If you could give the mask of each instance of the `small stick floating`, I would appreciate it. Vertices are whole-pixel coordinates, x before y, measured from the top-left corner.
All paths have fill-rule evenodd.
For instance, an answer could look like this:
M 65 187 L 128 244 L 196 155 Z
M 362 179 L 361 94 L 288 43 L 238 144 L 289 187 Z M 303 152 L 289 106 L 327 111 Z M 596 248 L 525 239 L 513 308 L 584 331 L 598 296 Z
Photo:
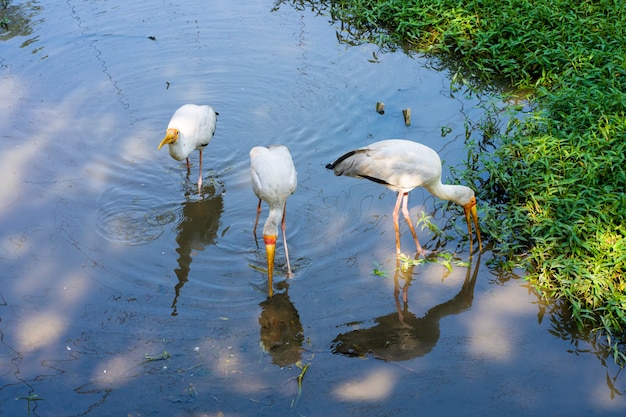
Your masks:
M 402 111 L 404 118 L 405 124 L 407 127 L 411 125 L 411 108 L 409 108 L 402 110 Z

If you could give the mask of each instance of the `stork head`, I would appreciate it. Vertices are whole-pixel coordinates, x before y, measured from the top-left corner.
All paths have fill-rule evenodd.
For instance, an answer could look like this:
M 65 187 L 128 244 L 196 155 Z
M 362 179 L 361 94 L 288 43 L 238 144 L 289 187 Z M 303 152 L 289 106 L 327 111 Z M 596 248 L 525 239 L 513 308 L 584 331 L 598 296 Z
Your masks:
M 268 291 L 270 297 L 273 293 L 273 274 L 275 253 L 276 241 L 277 235 L 263 235 L 264 242 L 266 247 L 266 251 L 268 271 Z
M 166 131 L 166 135 L 160 143 L 158 147 L 158 151 L 159 150 L 166 144 L 171 144 L 176 143 L 179 138 L 179 130 L 175 128 L 168 128 Z
M 476 229 L 476 232 L 479 244 L 479 251 L 482 251 L 482 244 L 477 212 L 476 204 L 476 200 L 475 196 L 472 196 L 468 203 L 464 204 L 463 207 L 465 214 L 466 219 L 468 226 L 468 231 L 469 235 L 470 245 L 471 247 L 472 237 L 472 228 L 470 218 L 470 214 Z

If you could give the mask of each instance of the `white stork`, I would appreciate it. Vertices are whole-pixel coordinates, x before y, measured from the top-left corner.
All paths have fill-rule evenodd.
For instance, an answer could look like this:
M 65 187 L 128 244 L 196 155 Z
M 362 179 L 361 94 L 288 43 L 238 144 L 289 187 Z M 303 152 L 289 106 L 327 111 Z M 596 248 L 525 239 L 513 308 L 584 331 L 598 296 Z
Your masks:
M 253 232 L 256 240 L 256 230 L 261 210 L 261 202 L 265 201 L 269 206 L 269 214 L 263 229 L 263 236 L 266 249 L 268 272 L 269 295 L 273 294 L 273 273 L 275 249 L 279 223 L 281 223 L 282 233 L 289 278 L 291 275 L 291 271 L 285 232 L 285 220 L 286 200 L 295 191 L 297 184 L 297 175 L 291 155 L 287 147 L 280 145 L 274 145 L 269 147 L 257 146 L 252 148 L 250 152 L 251 172 L 251 180 L 253 191 L 259 199 L 256 218 Z
M 362 148 L 351 151 L 338 158 L 334 163 L 326 165 L 327 169 L 332 169 L 337 176 L 342 175 L 367 179 L 381 184 L 398 193 L 397 199 L 393 214 L 396 237 L 396 252 L 400 255 L 400 238 L 398 221 L 400 206 L 415 241 L 417 252 L 424 257 L 427 253 L 422 249 L 410 219 L 407 206 L 408 202 L 408 193 L 415 188 L 421 186 L 437 197 L 454 202 L 464 208 L 468 228 L 471 251 L 472 237 L 472 228 L 470 220 L 471 215 L 475 226 L 479 245 L 479 250 L 482 251 L 482 244 L 477 214 L 475 193 L 471 188 L 460 185 L 449 185 L 441 183 L 442 166 L 439 155 L 432 149 L 422 144 L 412 141 L 401 139 L 389 139 L 370 144 Z
M 215 132 L 218 112 L 217 114 L 210 106 L 206 105 L 185 104 L 176 110 L 169 123 L 166 131 L 166 135 L 160 143 L 158 149 L 160 150 L 163 145 L 168 144 L 170 155 L 175 159 L 179 161 L 186 160 L 188 172 L 190 172 L 190 165 L 188 157 L 195 150 L 199 150 L 199 171 L 198 186 L 200 190 L 202 183 L 202 156 L 203 150 L 210 142 Z

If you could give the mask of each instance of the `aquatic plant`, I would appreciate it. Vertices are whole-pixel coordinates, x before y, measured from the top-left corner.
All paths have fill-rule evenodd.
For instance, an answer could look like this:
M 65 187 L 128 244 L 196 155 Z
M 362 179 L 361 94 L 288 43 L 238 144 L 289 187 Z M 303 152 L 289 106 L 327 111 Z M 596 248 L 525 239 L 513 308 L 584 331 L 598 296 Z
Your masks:
M 18 400 L 23 400 L 27 401 L 27 416 L 30 417 L 31 415 L 31 403 L 35 403 L 36 401 L 40 401 L 44 399 L 42 398 L 41 398 L 36 394 L 33 393 L 25 397 L 19 397 L 15 399 Z

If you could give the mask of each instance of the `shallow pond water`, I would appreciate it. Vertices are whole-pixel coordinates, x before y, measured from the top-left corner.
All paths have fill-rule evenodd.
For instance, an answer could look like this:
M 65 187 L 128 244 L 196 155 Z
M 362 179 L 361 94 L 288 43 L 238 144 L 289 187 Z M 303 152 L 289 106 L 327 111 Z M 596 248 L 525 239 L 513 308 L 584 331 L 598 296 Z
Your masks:
M 423 210 L 457 239 L 444 247 L 470 266 L 418 265 L 403 273 L 395 266 L 395 243 L 391 213 L 396 195 L 375 183 L 333 176 L 324 166 L 347 150 L 384 138 L 401 137 L 421 141 L 438 151 L 444 161 L 444 181 L 451 182 L 449 167 L 462 167 L 465 151 L 465 120 L 481 117 L 479 101 L 450 92 L 448 73 L 431 70 L 426 60 L 399 52 L 381 54 L 373 45 L 350 46 L 337 41 L 336 29 L 323 14 L 265 1 L 152 1 L 10 1 L 7 26 L 0 28 L 0 127 L 1 139 L 0 234 L 0 416 L 27 416 L 28 396 L 33 416 L 184 416 L 303 415 L 308 416 L 455 415 L 624 415 L 624 383 L 617 368 L 602 352 L 567 330 L 567 323 L 546 309 L 521 279 L 498 276 L 485 265 L 491 253 L 470 257 L 463 219 L 456 207 L 447 208 L 422 189 L 411 192 L 410 207 L 414 220 Z M 290 147 L 298 172 L 298 188 L 287 204 L 287 231 L 294 278 L 286 279 L 283 247 L 278 243 L 274 297 L 268 298 L 263 247 L 252 235 L 257 201 L 250 187 L 248 152 L 252 146 L 282 143 Z M 174 109 L 188 102 L 211 104 L 219 113 L 217 133 L 204 154 L 204 188 L 197 190 L 197 153 L 191 156 L 192 172 L 157 147 Z M 402 224 L 404 251 L 415 248 L 406 226 Z M 433 249 L 432 232 L 419 230 L 420 241 Z M 412 108 L 412 126 L 404 126 L 401 109 Z M 373 111 L 378 100 L 387 103 L 384 116 Z

